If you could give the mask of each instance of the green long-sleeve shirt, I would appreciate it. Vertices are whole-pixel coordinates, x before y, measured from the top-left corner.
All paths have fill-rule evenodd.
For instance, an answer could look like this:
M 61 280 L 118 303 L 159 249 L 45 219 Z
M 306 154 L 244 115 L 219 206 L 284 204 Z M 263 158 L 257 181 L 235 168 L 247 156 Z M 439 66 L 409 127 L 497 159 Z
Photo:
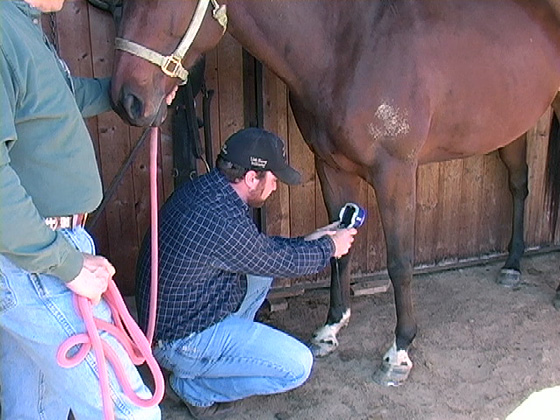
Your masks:
M 67 282 L 76 277 L 82 268 L 83 256 L 59 232 L 53 231 L 46 226 L 43 218 L 51 216 L 63 216 L 92 211 L 99 205 L 102 197 L 101 183 L 92 142 L 83 118 L 110 110 L 109 80 L 73 78 L 46 40 L 40 25 L 40 12 L 23 1 L 1 1 L 0 2 L 0 123 L 0 253 L 28 272 L 52 274 Z

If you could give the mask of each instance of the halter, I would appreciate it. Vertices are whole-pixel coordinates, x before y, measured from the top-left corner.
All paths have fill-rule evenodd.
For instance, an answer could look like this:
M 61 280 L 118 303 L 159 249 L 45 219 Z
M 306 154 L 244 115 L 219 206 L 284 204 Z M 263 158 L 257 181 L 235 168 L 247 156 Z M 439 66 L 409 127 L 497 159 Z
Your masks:
M 164 74 L 170 77 L 176 77 L 182 80 L 182 84 L 186 84 L 189 72 L 183 67 L 181 62 L 194 40 L 200 28 L 210 1 L 211 1 L 213 6 L 212 17 L 222 26 L 224 34 L 227 28 L 227 15 L 226 6 L 217 4 L 217 0 L 199 0 L 190 24 L 183 38 L 176 49 L 171 55 L 165 56 L 157 52 L 143 46 L 132 41 L 117 37 L 115 40 L 115 49 L 122 50 L 142 58 L 160 67 Z

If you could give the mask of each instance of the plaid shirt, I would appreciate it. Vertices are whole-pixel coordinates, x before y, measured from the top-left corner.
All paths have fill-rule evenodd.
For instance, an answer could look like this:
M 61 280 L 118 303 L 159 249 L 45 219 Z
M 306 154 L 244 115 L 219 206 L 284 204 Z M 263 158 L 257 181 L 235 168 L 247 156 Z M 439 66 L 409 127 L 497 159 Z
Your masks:
M 268 236 L 259 232 L 249 214 L 249 207 L 244 203 L 218 169 L 213 171 L 179 188 L 164 205 L 160 213 L 159 236 L 159 274 L 156 331 L 155 338 L 159 340 L 175 340 L 203 330 L 220 321 L 238 309 L 246 293 L 246 274 L 288 277 L 295 277 L 319 272 L 327 265 L 334 251 L 334 244 L 328 236 L 314 241 L 306 241 L 302 238 L 288 238 Z M 147 236 L 140 252 L 137 269 L 137 302 L 140 325 L 146 330 L 149 309 L 150 281 L 150 246 Z

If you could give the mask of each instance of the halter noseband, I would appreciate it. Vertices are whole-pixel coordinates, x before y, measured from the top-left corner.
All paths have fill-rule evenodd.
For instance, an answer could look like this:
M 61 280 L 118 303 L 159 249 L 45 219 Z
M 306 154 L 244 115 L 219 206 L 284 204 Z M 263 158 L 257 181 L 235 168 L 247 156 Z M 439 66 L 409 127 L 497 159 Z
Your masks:
M 212 2 L 213 7 L 212 16 L 223 28 L 224 33 L 227 28 L 227 17 L 226 6 L 217 4 L 217 0 L 199 0 L 191 22 L 183 38 L 176 49 L 171 55 L 165 56 L 157 52 L 143 46 L 132 41 L 117 37 L 115 40 L 115 49 L 122 50 L 142 58 L 160 67 L 163 72 L 170 77 L 176 77 L 182 80 L 182 84 L 186 84 L 189 72 L 183 67 L 181 62 L 194 40 L 200 28 L 210 1 Z

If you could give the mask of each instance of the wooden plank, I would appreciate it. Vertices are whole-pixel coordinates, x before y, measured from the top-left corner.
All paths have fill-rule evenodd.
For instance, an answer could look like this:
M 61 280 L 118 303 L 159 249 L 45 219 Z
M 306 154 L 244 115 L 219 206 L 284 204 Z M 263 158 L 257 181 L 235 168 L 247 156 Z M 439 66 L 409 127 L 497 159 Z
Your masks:
M 117 270 L 115 280 L 124 293 L 133 293 L 135 259 L 138 249 L 138 241 L 136 223 L 136 215 L 134 205 L 135 200 L 133 186 L 132 174 L 129 169 L 125 174 L 112 200 L 108 202 L 105 210 L 109 229 L 108 236 L 110 257 Z M 128 144 L 122 143 L 118 145 L 113 142 L 118 136 L 118 131 L 127 132 L 126 128 L 119 128 L 117 117 L 112 116 L 100 119 L 100 131 L 101 153 L 103 164 L 104 179 L 112 179 L 122 164 L 126 159 L 130 150 Z
M 484 158 L 481 156 L 474 156 L 463 160 L 463 168 L 461 183 L 461 193 L 459 215 L 457 222 L 459 226 L 457 237 L 458 244 L 457 251 L 457 255 L 459 259 L 467 258 L 475 253 L 482 235 L 479 228 L 482 215 L 482 201 L 481 192 L 483 183 L 482 174 L 484 166 Z
M 436 255 L 436 262 L 450 261 L 456 260 L 457 251 L 458 219 L 459 215 L 460 191 L 463 161 L 460 159 L 439 163 L 439 203 L 440 203 L 435 247 Z
M 438 163 L 433 163 L 420 166 L 417 171 L 417 200 L 416 213 L 415 236 L 415 265 L 433 265 L 436 260 L 436 256 L 437 230 L 433 228 L 437 223 L 439 215 L 439 192 L 438 188 L 440 172 Z
M 546 162 L 550 121 L 550 110 L 548 110 L 539 121 L 528 133 L 528 148 L 527 157 L 529 168 L 529 194 L 526 204 L 525 231 L 526 243 L 527 247 L 541 246 L 552 241 L 548 224 L 549 216 L 545 203 Z
M 58 33 L 59 52 L 70 68 L 73 74 L 83 77 L 93 77 L 92 49 L 91 48 L 89 32 L 89 15 L 88 4 L 86 0 L 76 0 L 71 2 L 67 2 L 61 11 L 56 14 Z M 88 34 L 84 36 L 77 36 L 77 34 Z
M 314 159 L 313 155 L 305 143 L 295 121 L 291 108 L 289 112 L 288 129 L 288 141 L 290 153 L 289 159 L 290 165 L 298 170 L 302 176 L 302 184 L 295 186 L 290 186 L 290 202 L 291 232 L 292 236 L 304 235 L 313 230 L 316 225 L 315 218 L 316 194 L 315 190 L 317 179 L 314 167 Z
M 288 140 L 288 124 L 287 117 L 289 105 L 288 104 L 288 93 L 287 88 L 283 82 L 279 79 L 269 70 L 264 67 L 263 72 L 263 127 L 268 130 L 280 136 L 283 140 L 285 144 L 287 156 L 290 156 L 290 152 Z M 276 235 L 290 237 L 290 190 L 288 186 L 282 182 L 278 182 L 277 189 L 267 201 L 266 210 L 267 233 L 270 235 Z M 292 280 L 288 278 L 276 278 L 273 284 L 273 288 L 282 288 L 291 286 Z
M 499 168 L 496 173 L 496 197 L 497 203 L 495 211 L 496 216 L 495 218 L 496 228 L 499 247 L 499 252 L 507 252 L 507 248 L 511 238 L 512 230 L 513 208 L 513 198 L 509 189 L 509 175 L 506 167 L 502 160 L 498 157 Z
M 213 92 L 210 104 L 210 122 L 209 120 L 212 138 L 212 148 L 214 155 L 206 157 L 208 161 L 214 163 L 216 157 L 220 150 L 222 144 L 221 139 L 221 129 L 219 99 L 220 97 L 218 71 L 218 48 L 206 53 L 206 62 L 205 77 L 207 90 Z
M 218 100 L 219 104 L 220 128 L 220 133 L 221 145 L 231 135 L 244 127 L 243 98 L 243 67 L 242 50 L 238 43 L 227 33 L 223 38 L 218 47 L 218 89 L 220 93 Z
M 315 215 L 316 201 L 316 184 L 318 181 L 314 166 L 314 159 L 313 155 L 304 141 L 295 121 L 291 108 L 288 114 L 288 143 L 290 152 L 289 159 L 290 165 L 298 170 L 302 176 L 302 184 L 289 187 L 290 213 L 290 231 L 292 236 L 298 236 L 305 235 L 314 230 L 316 225 Z M 296 284 L 301 281 L 309 281 L 310 278 L 316 278 L 316 276 L 309 276 L 305 278 L 294 280 L 292 284 Z
M 479 251 L 483 254 L 491 254 L 502 251 L 503 248 L 499 242 L 499 236 L 497 233 L 497 229 L 500 224 L 501 216 L 497 211 L 498 206 L 497 185 L 497 172 L 505 169 L 498 156 L 495 152 L 488 155 L 484 156 L 482 190 L 482 213 L 483 217 L 480 220 L 480 224 Z
M 150 227 L 150 208 L 151 204 L 150 199 L 150 134 L 146 133 L 141 149 L 138 152 L 130 170 L 133 182 L 133 195 L 136 224 L 136 246 L 138 251 L 143 238 Z M 130 127 L 129 133 L 131 140 L 131 144 L 136 144 L 144 134 L 145 129 Z M 162 203 L 161 190 L 161 183 L 158 182 L 158 202 Z M 158 181 L 162 180 L 158 167 Z M 137 251 L 134 255 L 135 260 L 137 256 Z
M 283 139 L 286 146 L 286 152 L 289 157 L 290 154 L 288 139 L 288 124 L 287 120 L 288 104 L 287 87 L 274 74 L 266 68 L 263 73 L 263 78 L 264 128 L 278 135 Z M 277 185 L 277 189 L 268 200 L 266 205 L 267 217 L 267 232 L 272 235 L 290 236 L 290 225 L 289 220 L 290 214 L 289 187 L 280 181 Z
M 286 298 L 269 298 L 270 311 L 273 312 L 283 311 L 288 309 L 288 302 Z
M 353 296 L 361 296 L 387 292 L 389 289 L 391 284 L 388 279 L 378 279 L 376 280 L 364 281 L 355 283 L 351 287 L 351 292 Z

